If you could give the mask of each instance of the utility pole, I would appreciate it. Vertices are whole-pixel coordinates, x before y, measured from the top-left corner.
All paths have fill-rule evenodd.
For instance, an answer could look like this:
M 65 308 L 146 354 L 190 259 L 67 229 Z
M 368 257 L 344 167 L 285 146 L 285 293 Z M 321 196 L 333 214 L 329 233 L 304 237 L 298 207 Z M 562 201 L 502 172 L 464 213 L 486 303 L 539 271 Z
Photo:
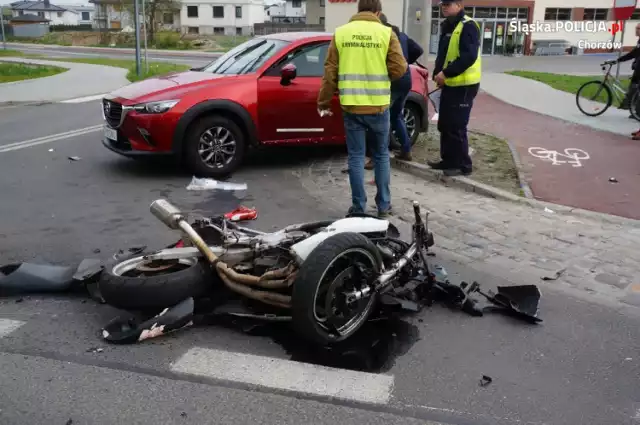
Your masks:
M 144 57 L 146 73 L 148 74 L 149 70 L 147 51 L 147 28 L 145 8 L 145 0 L 141 0 L 142 2 L 142 17 L 143 21 L 144 37 Z
M 136 48 L 135 52 L 136 60 L 136 73 L 139 78 L 141 74 L 141 66 L 140 43 L 140 36 L 139 13 L 139 7 L 138 0 L 134 0 L 134 18 L 135 34 Z
M 3 10 L 2 6 L 0 6 L 0 26 L 2 34 L 3 46 L 4 50 L 7 50 L 6 38 L 5 33 L 4 21 Z

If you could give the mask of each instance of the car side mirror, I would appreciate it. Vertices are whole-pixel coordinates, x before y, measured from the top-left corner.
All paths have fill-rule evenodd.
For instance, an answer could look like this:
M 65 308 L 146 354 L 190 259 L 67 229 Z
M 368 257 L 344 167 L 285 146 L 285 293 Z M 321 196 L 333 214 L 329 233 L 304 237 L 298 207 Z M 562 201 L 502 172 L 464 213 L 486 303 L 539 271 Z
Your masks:
M 281 70 L 281 85 L 286 86 L 290 84 L 292 80 L 296 78 L 297 74 L 297 69 L 295 65 L 291 64 L 286 64 Z

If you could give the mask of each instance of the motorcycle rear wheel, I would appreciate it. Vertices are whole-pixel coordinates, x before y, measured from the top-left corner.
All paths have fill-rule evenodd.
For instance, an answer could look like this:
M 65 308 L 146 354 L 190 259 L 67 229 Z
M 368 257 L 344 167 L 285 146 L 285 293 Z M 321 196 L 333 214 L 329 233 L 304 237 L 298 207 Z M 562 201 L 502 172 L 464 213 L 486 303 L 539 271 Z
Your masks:
M 146 310 L 161 309 L 175 305 L 187 298 L 192 297 L 196 298 L 201 296 L 211 289 L 217 277 L 206 262 L 198 258 L 172 259 L 151 262 L 145 259 L 143 253 L 128 259 L 113 262 L 105 266 L 100 278 L 98 285 L 101 294 L 106 303 L 114 307 L 127 310 Z
M 377 299 L 376 293 L 357 301 L 354 308 L 346 307 L 343 292 L 362 289 L 354 264 L 359 263 L 372 272 L 372 276 L 378 276 L 382 267 L 382 258 L 376 246 L 366 237 L 357 233 L 340 233 L 328 238 L 315 248 L 301 266 L 293 284 L 292 299 L 292 318 L 294 328 L 299 335 L 314 344 L 327 345 L 343 341 L 354 335 L 366 321 L 374 310 Z

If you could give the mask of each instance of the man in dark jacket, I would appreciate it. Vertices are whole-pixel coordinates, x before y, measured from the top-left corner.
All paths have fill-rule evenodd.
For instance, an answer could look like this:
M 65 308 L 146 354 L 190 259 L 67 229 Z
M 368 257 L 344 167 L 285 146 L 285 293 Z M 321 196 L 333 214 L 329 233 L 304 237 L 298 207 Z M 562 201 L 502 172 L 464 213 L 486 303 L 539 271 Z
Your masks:
M 622 109 L 629 109 L 629 105 L 632 97 L 636 90 L 637 90 L 640 83 L 640 23 L 636 25 L 635 33 L 639 38 L 637 44 L 631 51 L 612 62 L 614 63 L 625 62 L 633 59 L 632 68 L 633 72 L 627 93 L 620 107 Z M 631 115 L 630 118 L 634 118 Z
M 473 102 L 478 92 L 481 75 L 480 32 L 477 22 L 465 15 L 462 0 L 441 0 L 442 12 L 446 18 L 442 24 L 437 57 L 433 74 L 435 83 L 442 89 L 439 108 L 438 129 L 441 133 L 440 146 L 441 162 L 427 162 L 430 167 L 441 170 L 448 176 L 467 175 L 472 172 L 472 163 L 469 153 L 467 129 Z

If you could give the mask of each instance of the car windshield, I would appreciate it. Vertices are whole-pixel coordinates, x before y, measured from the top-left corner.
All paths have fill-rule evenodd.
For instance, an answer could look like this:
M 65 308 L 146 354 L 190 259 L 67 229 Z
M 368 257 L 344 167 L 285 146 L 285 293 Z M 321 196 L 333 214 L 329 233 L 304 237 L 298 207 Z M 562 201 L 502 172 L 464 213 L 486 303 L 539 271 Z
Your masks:
M 206 66 L 201 69 L 202 72 L 207 72 L 215 74 L 245 74 L 253 72 L 261 66 L 265 62 L 289 43 L 281 40 L 264 38 L 255 38 L 244 43 L 236 47 Z

